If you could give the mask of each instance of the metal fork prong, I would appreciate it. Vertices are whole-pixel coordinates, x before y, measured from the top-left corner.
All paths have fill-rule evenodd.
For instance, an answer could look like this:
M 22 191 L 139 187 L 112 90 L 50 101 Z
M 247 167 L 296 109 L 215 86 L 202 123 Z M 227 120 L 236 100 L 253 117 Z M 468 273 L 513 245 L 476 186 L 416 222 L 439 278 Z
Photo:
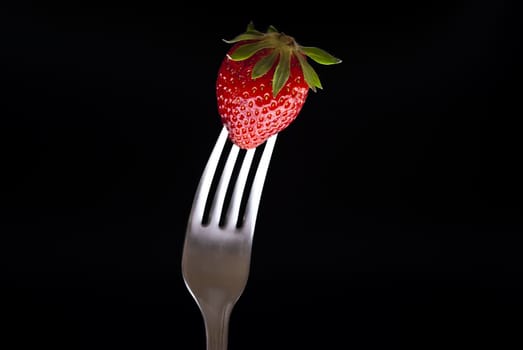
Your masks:
M 247 202 L 244 217 L 243 227 L 251 234 L 253 234 L 259 205 L 264 183 L 270 162 L 276 139 L 278 134 L 275 134 L 267 140 L 261 156 L 249 195 L 249 199 Z
M 191 214 L 190 221 L 197 225 L 201 224 L 203 218 L 207 200 L 212 183 L 214 174 L 218 166 L 222 151 L 226 143 L 228 136 L 227 128 L 223 127 L 215 144 L 200 179 L 195 195 Z
M 237 157 L 239 153 L 239 147 L 233 144 L 230 150 L 220 178 L 217 186 L 216 193 L 210 207 L 209 216 L 209 224 L 213 224 L 218 225 L 220 220 L 221 215 L 227 190 L 236 161 Z
M 243 161 L 237 178 L 231 198 L 229 206 L 225 219 L 225 227 L 229 229 L 234 229 L 237 224 L 242 199 L 249 172 L 256 149 L 248 149 L 245 153 Z

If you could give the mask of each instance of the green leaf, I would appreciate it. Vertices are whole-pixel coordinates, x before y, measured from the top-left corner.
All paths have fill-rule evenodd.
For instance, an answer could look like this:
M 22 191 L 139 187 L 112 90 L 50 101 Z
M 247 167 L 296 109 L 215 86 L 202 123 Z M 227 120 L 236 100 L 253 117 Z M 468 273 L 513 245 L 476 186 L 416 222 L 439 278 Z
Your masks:
M 223 41 L 229 44 L 232 44 L 240 41 L 251 40 L 260 40 L 264 34 L 260 32 L 246 32 L 241 34 L 230 40 L 223 39 Z
M 229 58 L 235 61 L 240 61 L 245 60 L 253 56 L 257 52 L 262 49 L 271 47 L 273 44 L 269 42 L 265 41 L 257 41 L 257 42 L 245 44 L 237 48 L 234 52 L 229 55 Z
M 255 79 L 262 76 L 268 72 L 272 67 L 277 58 L 278 54 L 276 50 L 275 49 L 272 53 L 262 58 L 257 62 L 253 68 L 252 75 L 252 79 Z
M 252 20 L 248 23 L 246 31 L 248 32 L 251 31 L 256 31 L 253 21 Z
M 307 83 L 311 89 L 315 92 L 316 92 L 316 88 L 318 88 L 322 89 L 322 86 L 319 78 L 317 74 L 313 68 L 307 61 L 306 57 L 300 54 L 296 55 L 300 63 L 303 72 L 304 78 Z
M 267 30 L 267 33 L 278 33 L 279 31 L 272 25 L 270 25 Z
M 262 36 L 265 34 L 253 28 L 251 28 L 247 29 L 245 33 L 254 34 L 261 36 Z
M 289 51 L 285 50 L 281 50 L 280 54 L 280 58 L 277 66 L 276 67 L 273 79 L 273 95 L 275 98 L 288 80 L 290 75 L 290 70 L 291 56 Z
M 223 39 L 223 41 L 229 44 L 235 43 L 240 41 L 249 40 L 257 40 L 261 39 L 264 35 L 265 34 L 255 29 L 253 22 L 251 21 L 248 25 L 245 32 L 241 34 L 230 40 Z
M 340 59 L 335 57 L 329 53 L 322 49 L 315 47 L 300 47 L 301 52 L 302 52 L 316 62 L 325 65 L 329 65 L 341 63 L 343 61 Z

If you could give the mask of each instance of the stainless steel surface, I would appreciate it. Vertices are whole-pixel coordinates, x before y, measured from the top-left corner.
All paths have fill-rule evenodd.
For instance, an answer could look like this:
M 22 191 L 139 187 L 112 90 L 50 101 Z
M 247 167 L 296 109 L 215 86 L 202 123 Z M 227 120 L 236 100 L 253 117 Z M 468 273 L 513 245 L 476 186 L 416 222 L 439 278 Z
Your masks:
M 208 160 L 196 192 L 188 223 L 183 251 L 182 264 L 183 277 L 187 287 L 200 309 L 204 320 L 207 340 L 207 350 L 226 350 L 228 341 L 228 326 L 231 312 L 236 302 L 242 294 L 249 275 L 253 237 L 259 204 L 265 179 L 276 139 L 276 135 L 267 140 L 264 146 L 244 151 L 232 143 L 221 176 L 217 170 L 221 156 L 228 141 L 227 130 L 223 128 Z M 251 166 L 255 166 L 255 152 L 262 152 L 250 190 L 247 185 Z M 235 186 L 229 201 L 225 199 L 229 182 Z M 212 200 L 207 219 L 203 221 L 208 197 Z M 236 179 L 232 178 L 237 160 L 242 162 Z M 220 176 L 215 193 L 210 193 L 215 176 Z M 238 221 L 243 207 L 242 195 L 248 190 L 244 213 Z M 220 222 L 223 211 L 225 220 Z M 243 157 L 237 157 L 243 151 Z

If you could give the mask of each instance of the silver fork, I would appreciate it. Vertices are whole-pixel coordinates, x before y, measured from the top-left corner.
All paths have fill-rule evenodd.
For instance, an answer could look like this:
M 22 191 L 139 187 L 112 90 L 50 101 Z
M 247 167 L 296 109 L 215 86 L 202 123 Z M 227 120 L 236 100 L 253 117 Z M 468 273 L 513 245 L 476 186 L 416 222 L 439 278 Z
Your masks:
M 235 183 L 232 177 L 240 150 L 238 146 L 232 144 L 221 174 L 217 174 L 217 168 L 222 154 L 228 141 L 227 130 L 223 127 L 209 158 L 198 185 L 189 217 L 183 250 L 182 263 L 182 273 L 186 286 L 199 307 L 204 320 L 207 350 L 227 350 L 230 313 L 243 292 L 249 277 L 254 229 L 264 183 L 277 135 L 273 136 L 266 141 L 256 169 L 250 190 L 246 187 L 255 153 L 260 147 L 244 151 L 244 156 Z M 220 175 L 215 193 L 210 195 L 213 179 Z M 229 201 L 225 204 L 230 182 L 235 185 Z M 207 213 L 206 207 L 208 199 L 212 201 Z

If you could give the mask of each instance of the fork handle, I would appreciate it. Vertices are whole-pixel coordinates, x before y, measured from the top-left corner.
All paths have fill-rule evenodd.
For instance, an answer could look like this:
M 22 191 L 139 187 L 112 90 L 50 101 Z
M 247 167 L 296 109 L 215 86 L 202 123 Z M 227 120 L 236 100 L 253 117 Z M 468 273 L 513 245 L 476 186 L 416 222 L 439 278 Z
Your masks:
M 201 309 L 204 320 L 207 340 L 206 350 L 226 350 L 228 343 L 228 333 L 230 316 L 233 305 L 224 305 L 221 307 L 211 306 L 208 304 L 202 304 Z

